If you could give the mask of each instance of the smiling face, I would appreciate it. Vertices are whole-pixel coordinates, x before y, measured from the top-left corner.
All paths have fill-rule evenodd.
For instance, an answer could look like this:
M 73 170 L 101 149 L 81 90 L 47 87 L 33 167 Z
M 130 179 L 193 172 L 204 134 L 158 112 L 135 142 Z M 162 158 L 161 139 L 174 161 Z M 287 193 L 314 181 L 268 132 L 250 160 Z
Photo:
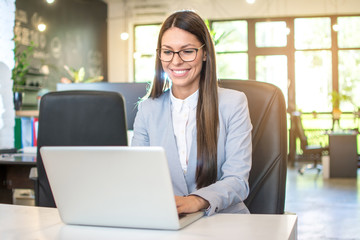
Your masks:
M 175 97 L 182 99 L 184 99 L 189 96 L 196 91 L 199 87 L 200 78 L 200 74 L 202 69 L 203 63 L 206 59 L 204 50 L 202 48 L 198 50 L 197 55 L 194 61 L 190 62 L 185 62 L 180 58 L 178 54 L 174 54 L 172 61 L 168 62 L 162 62 L 162 67 L 168 76 L 172 81 L 172 92 Z M 167 30 L 164 33 L 161 40 L 161 48 L 176 52 L 186 49 L 193 48 L 198 48 L 203 45 L 196 37 L 196 36 L 186 31 L 176 27 L 172 27 Z

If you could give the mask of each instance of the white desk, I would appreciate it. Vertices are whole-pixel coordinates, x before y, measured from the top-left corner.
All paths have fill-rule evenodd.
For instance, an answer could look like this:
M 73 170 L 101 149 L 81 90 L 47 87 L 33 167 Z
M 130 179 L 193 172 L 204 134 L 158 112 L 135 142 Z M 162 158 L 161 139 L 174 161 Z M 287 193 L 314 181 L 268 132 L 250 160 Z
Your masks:
M 179 239 L 183 240 L 222 239 L 231 240 L 235 239 L 248 240 L 265 239 L 270 240 L 297 239 L 297 216 L 293 215 L 251 215 L 229 214 L 219 214 L 209 217 L 205 217 L 178 231 L 148 230 L 117 228 L 95 227 L 66 225 L 61 222 L 57 209 L 52 208 L 48 208 L 0 204 L 0 238 L 3 240 L 13 239 L 62 240 L 74 239 L 78 240 L 119 239 L 138 239 L 155 240 L 168 239 L 166 240 Z

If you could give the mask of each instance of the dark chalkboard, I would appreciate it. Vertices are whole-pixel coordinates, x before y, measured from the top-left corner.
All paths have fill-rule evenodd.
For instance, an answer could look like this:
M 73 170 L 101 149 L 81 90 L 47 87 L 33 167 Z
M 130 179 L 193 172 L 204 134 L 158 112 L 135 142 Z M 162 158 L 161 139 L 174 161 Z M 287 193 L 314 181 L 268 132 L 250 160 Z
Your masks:
M 44 88 L 54 90 L 62 77 L 69 77 L 64 67 L 64 65 L 77 69 L 81 67 L 85 67 L 85 78 L 93 77 L 102 75 L 107 82 L 107 5 L 103 1 L 97 0 L 56 0 L 53 4 L 49 4 L 44 0 L 16 0 L 16 18 L 14 32 L 21 49 L 29 45 L 33 42 L 35 46 L 35 50 L 31 63 L 31 73 L 27 81 L 27 84 L 35 82 Z M 37 28 L 40 23 L 46 24 L 46 31 L 40 32 Z

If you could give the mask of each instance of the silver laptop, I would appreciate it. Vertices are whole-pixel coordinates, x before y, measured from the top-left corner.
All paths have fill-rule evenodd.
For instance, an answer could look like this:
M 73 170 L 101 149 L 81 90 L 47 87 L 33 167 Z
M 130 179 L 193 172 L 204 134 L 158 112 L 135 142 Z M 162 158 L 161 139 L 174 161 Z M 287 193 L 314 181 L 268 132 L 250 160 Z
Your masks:
M 174 230 L 179 229 L 195 221 L 203 216 L 204 212 L 199 212 L 180 217 L 177 212 L 172 184 L 164 149 L 160 147 L 42 147 L 40 151 L 49 181 L 60 216 L 63 222 L 69 224 L 138 228 L 159 229 L 165 229 Z

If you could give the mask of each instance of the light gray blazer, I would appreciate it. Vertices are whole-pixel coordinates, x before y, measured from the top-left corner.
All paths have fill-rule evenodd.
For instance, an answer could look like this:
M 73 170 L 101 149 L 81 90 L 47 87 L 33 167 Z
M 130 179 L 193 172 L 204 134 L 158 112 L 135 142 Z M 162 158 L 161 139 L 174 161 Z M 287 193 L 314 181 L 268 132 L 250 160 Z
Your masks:
M 249 194 L 248 177 L 251 166 L 252 146 L 251 133 L 252 127 L 250 119 L 246 96 L 241 92 L 233 90 L 218 88 L 219 102 L 219 124 L 217 158 L 217 182 L 201 189 L 197 189 L 195 177 L 196 169 L 197 143 L 196 139 L 196 130 L 194 128 L 192 144 L 190 151 L 187 173 L 183 172 L 179 158 L 176 141 L 173 128 L 170 97 L 169 91 L 167 91 L 158 98 L 154 99 L 149 98 L 139 104 L 138 111 L 134 124 L 134 135 L 132 141 L 132 146 L 161 146 L 165 149 L 173 185 L 175 195 L 184 196 L 191 194 L 197 195 L 205 199 L 210 203 L 210 207 L 206 212 L 207 216 L 219 212 L 242 213 L 250 213 L 243 202 Z

